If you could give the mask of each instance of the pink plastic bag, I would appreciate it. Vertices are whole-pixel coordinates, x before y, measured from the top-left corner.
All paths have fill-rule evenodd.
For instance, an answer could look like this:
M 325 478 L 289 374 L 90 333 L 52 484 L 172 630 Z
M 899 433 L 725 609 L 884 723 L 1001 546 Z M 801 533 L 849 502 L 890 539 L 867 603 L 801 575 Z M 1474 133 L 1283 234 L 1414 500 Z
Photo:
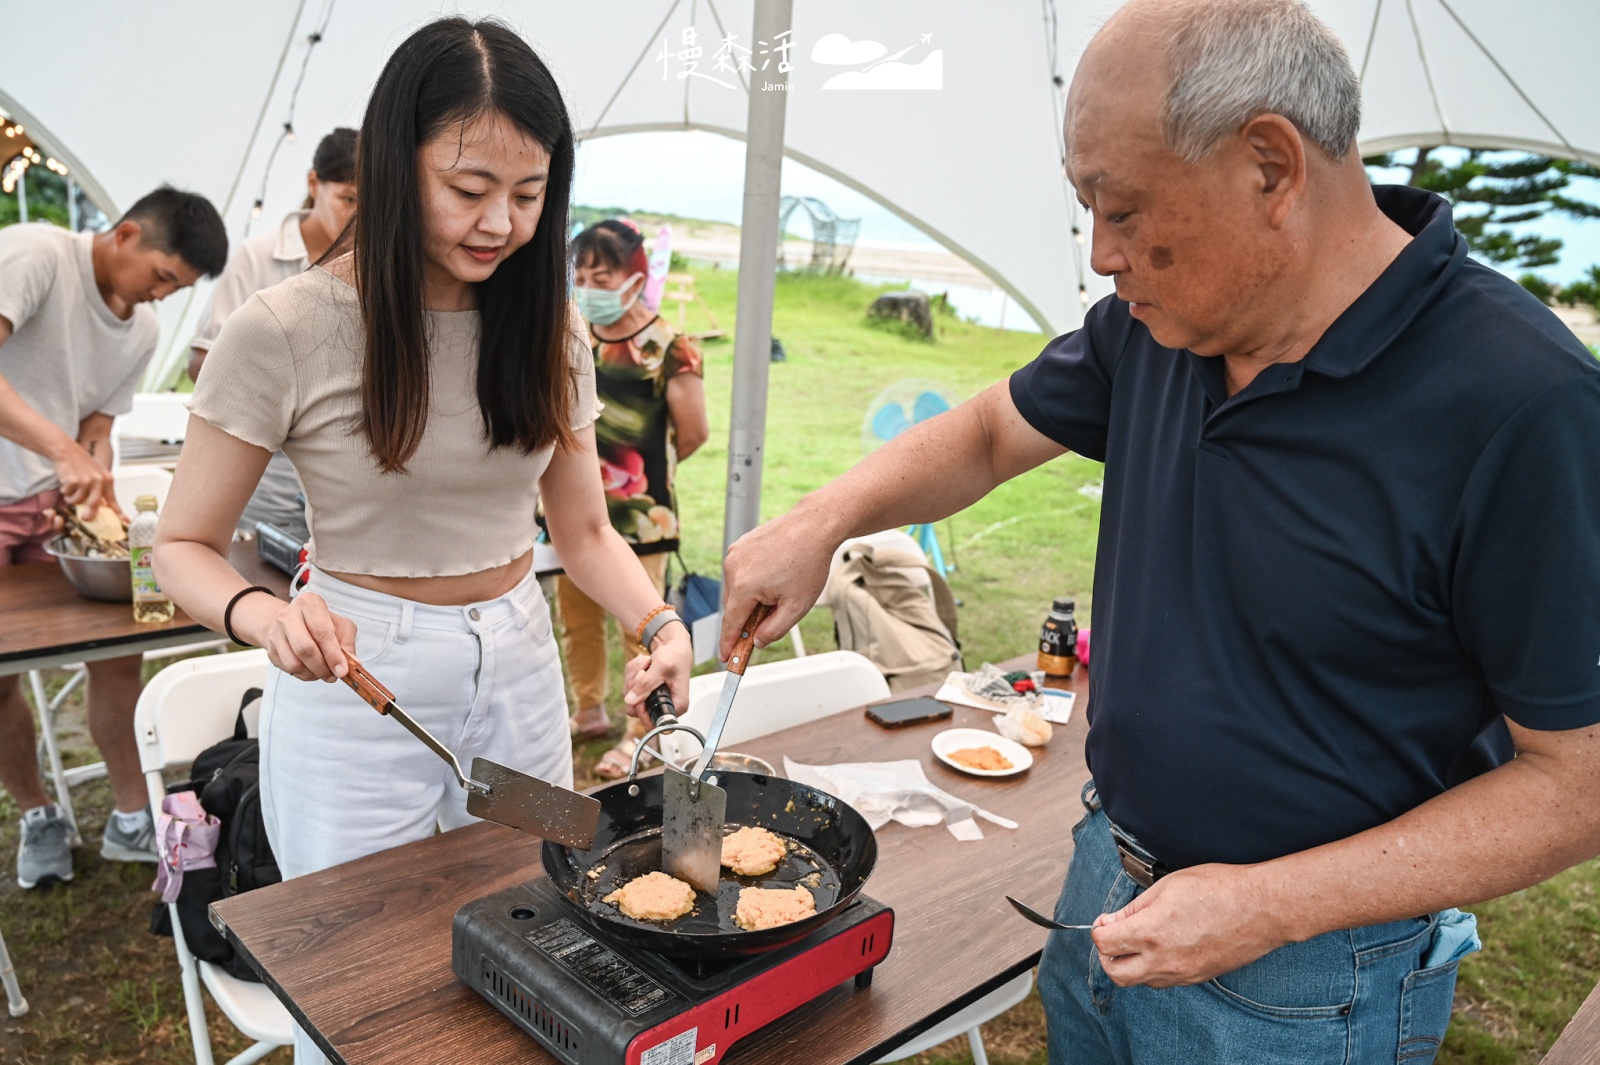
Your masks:
M 186 870 L 216 867 L 215 852 L 221 829 L 218 819 L 206 813 L 193 790 L 168 795 L 163 801 L 156 823 L 156 831 L 159 860 L 158 872 L 152 890 L 160 892 L 163 903 L 171 903 L 177 900 L 182 884 L 183 874 Z

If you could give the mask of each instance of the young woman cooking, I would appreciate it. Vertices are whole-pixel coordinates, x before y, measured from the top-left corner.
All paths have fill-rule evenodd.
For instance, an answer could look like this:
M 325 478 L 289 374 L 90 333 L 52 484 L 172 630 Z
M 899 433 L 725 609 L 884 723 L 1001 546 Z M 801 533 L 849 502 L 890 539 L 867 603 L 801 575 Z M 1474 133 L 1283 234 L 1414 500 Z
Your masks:
M 262 789 L 268 834 L 285 877 L 297 876 L 468 822 L 464 792 L 434 754 L 339 683 L 355 657 L 395 693 L 399 703 L 466 761 L 478 754 L 570 787 L 572 770 L 563 681 L 547 607 L 530 570 L 535 504 L 542 492 L 551 535 L 569 575 L 607 610 L 643 631 L 651 655 L 631 668 L 626 699 L 633 706 L 662 682 L 686 706 L 691 641 L 609 521 L 598 471 L 594 369 L 585 331 L 567 302 L 569 201 L 575 146 L 567 109 L 547 68 L 516 34 L 498 22 L 447 18 L 422 27 L 397 49 L 378 79 L 360 131 L 354 250 L 251 297 L 221 329 L 196 390 L 186 443 L 161 523 L 154 563 L 163 589 L 193 617 L 246 643 L 266 647 L 273 665 L 264 696 Z M 306 485 L 313 563 L 308 588 L 289 604 L 249 587 L 225 560 L 234 524 L 273 450 L 287 452 Z

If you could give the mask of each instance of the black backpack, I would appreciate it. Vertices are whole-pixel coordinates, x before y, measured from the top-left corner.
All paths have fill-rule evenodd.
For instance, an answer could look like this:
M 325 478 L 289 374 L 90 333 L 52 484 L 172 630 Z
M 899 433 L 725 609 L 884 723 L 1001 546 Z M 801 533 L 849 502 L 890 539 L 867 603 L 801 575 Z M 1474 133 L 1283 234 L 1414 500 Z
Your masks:
M 240 980 L 259 982 L 259 978 L 209 922 L 208 904 L 262 886 L 278 883 L 282 878 L 266 835 L 259 792 L 259 740 L 248 737 L 243 712 L 263 695 L 260 688 L 252 688 L 244 694 L 232 737 L 202 751 L 193 762 L 191 781 L 170 786 L 169 793 L 194 790 L 206 812 L 220 820 L 221 828 L 215 854 L 217 868 L 186 871 L 175 906 L 186 943 L 196 958 L 213 963 Z M 168 906 L 158 902 L 153 909 L 151 932 L 162 935 L 172 935 Z

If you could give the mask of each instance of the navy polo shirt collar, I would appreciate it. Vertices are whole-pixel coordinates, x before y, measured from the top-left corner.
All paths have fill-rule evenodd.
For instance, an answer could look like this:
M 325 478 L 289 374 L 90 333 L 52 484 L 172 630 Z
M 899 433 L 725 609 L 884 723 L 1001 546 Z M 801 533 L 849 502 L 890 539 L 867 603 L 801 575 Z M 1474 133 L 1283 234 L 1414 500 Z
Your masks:
M 1414 238 L 1376 280 L 1336 319 L 1303 360 L 1305 369 L 1330 377 L 1345 377 L 1359 372 L 1391 345 L 1433 299 L 1464 261 L 1468 250 L 1464 238 L 1456 231 L 1448 202 L 1436 194 L 1403 186 L 1375 186 L 1373 191 L 1380 210 Z
M 1376 202 L 1385 215 L 1414 237 L 1372 284 L 1333 323 L 1302 360 L 1282 365 L 1276 376 L 1265 375 L 1234 399 L 1240 400 L 1270 392 L 1297 387 L 1304 371 L 1340 379 L 1360 372 L 1393 343 L 1450 279 L 1468 255 L 1466 242 L 1455 229 L 1449 203 L 1436 194 L 1404 186 L 1377 186 L 1373 189 Z M 1227 401 L 1220 359 L 1186 352 L 1190 368 L 1217 407 Z

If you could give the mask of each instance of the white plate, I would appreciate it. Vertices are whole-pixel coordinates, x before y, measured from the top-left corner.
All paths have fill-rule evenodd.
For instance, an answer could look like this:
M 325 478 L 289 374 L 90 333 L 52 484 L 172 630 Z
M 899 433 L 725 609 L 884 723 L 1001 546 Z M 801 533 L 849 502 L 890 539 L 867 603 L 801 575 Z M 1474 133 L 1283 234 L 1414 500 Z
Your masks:
M 961 772 L 980 777 L 1003 777 L 1018 774 L 1028 769 L 1033 764 L 1033 757 L 1026 747 L 996 733 L 974 728 L 952 728 L 939 733 L 932 738 L 932 749 L 935 756 L 944 763 Z M 986 746 L 994 749 L 1011 762 L 1013 768 L 1002 770 L 980 770 L 959 764 L 948 757 L 951 751 Z

